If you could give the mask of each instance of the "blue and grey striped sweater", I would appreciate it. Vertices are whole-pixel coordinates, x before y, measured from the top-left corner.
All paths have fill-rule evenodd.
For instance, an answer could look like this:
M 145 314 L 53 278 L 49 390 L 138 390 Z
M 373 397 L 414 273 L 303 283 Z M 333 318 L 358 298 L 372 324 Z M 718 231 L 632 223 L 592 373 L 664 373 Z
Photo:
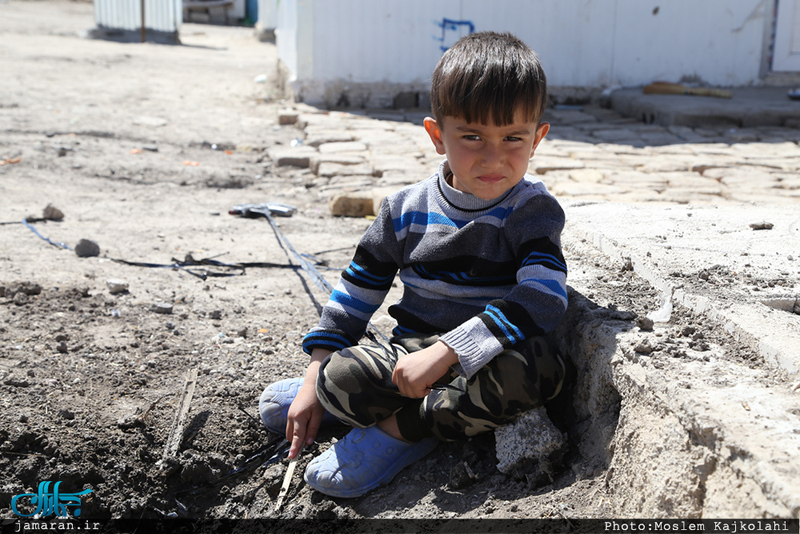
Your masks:
M 444 162 L 437 173 L 426 180 L 401 190 L 385 200 L 376 219 L 361 239 L 351 264 L 344 272 L 323 311 L 319 324 L 304 337 L 303 348 L 307 353 L 318 347 L 336 351 L 356 344 L 365 332 L 367 322 L 382 303 L 398 271 L 404 288 L 402 298 L 388 310 L 398 323 L 393 333 L 437 333 L 459 356 L 458 372 L 469 377 L 501 351 L 526 338 L 554 330 L 567 307 L 566 278 L 567 270 L 560 246 L 560 237 L 565 221 L 563 210 L 541 182 L 528 176 L 499 199 L 486 201 L 454 189 L 446 183 L 449 166 Z

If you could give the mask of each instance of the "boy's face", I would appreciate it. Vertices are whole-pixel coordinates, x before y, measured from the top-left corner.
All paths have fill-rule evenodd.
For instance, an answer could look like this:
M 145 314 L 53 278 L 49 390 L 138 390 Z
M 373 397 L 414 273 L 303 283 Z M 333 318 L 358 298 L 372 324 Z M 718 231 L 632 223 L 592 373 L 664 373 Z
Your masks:
M 550 124 L 546 123 L 530 123 L 518 109 L 513 124 L 501 126 L 473 123 L 469 123 L 458 117 L 446 117 L 441 124 L 431 118 L 425 118 L 424 125 L 439 154 L 446 155 L 453 177 L 449 185 L 460 191 L 470 193 L 484 200 L 498 198 L 521 181 L 527 170 L 529 161 L 538 145 L 548 132 Z

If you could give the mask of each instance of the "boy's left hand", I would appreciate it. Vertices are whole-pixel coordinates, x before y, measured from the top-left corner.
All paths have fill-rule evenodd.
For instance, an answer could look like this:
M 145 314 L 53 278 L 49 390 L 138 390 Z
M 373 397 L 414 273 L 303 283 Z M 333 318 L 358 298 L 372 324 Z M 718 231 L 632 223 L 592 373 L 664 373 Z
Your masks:
M 424 349 L 411 353 L 400 358 L 393 371 L 392 381 L 397 385 L 401 394 L 406 397 L 413 398 L 420 398 L 425 397 L 440 378 L 448 373 L 450 366 L 458 362 L 458 357 L 454 350 L 441 341 L 438 341 L 432 345 Z

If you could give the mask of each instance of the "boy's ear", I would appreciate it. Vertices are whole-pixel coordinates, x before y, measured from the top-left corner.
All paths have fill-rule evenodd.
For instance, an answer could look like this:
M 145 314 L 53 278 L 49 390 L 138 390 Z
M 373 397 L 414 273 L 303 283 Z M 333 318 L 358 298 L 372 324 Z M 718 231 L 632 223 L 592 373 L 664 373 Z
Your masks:
M 530 156 L 532 158 L 536 149 L 541 141 L 545 138 L 550 128 L 550 124 L 546 122 L 542 122 L 538 127 L 536 132 L 535 137 Z
M 430 117 L 426 117 L 424 120 L 424 126 L 435 147 L 438 154 L 443 155 L 445 154 L 445 148 L 443 142 L 441 129 L 436 120 Z

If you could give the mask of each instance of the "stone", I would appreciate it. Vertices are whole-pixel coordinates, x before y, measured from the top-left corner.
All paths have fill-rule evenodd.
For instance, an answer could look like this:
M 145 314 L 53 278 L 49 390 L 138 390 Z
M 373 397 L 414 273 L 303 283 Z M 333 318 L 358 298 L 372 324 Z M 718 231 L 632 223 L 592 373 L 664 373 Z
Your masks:
M 99 256 L 100 252 L 100 248 L 98 244 L 94 241 L 86 239 L 80 239 L 76 246 L 74 250 L 77 256 L 82 257 L 94 257 Z
M 150 308 L 150 311 L 160 314 L 170 314 L 173 312 L 173 308 L 172 304 L 168 303 L 153 303 Z
M 106 283 L 110 293 L 113 294 L 120 294 L 128 292 L 129 288 L 128 282 L 118 279 L 107 279 Z

